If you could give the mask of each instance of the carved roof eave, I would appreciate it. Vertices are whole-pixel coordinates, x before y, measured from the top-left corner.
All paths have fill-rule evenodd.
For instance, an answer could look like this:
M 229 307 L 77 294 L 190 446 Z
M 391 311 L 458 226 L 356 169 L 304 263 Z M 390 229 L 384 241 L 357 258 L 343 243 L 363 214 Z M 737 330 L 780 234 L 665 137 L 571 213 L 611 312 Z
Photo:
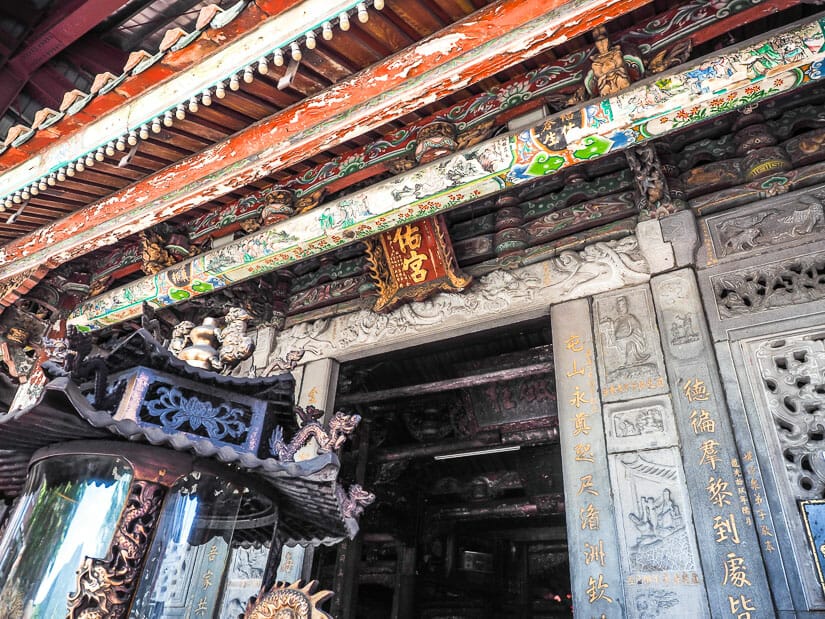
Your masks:
M 274 51 L 292 43 L 303 44 L 302 35 L 313 29 L 320 29 L 324 22 L 332 22 L 343 11 L 352 10 L 357 3 L 352 0 L 310 0 L 283 2 L 253 2 L 241 0 L 224 10 L 210 4 L 203 8 L 195 30 L 191 34 L 176 28 L 168 30 L 156 54 L 141 50 L 131 53 L 120 75 L 104 74 L 97 75 L 89 94 L 78 91 L 68 93 L 59 111 L 52 110 L 45 122 L 41 119 L 31 128 L 22 126 L 0 143 L 0 170 L 8 166 L 7 160 L 14 165 L 0 176 L 0 198 L 7 196 L 58 169 L 99 149 L 158 117 L 186 103 L 189 99 L 243 71 Z M 140 89 L 140 93 L 125 99 L 113 95 L 111 109 L 67 135 L 60 134 L 60 120 L 78 113 L 95 98 L 108 94 L 128 80 L 130 93 Z M 10 158 L 12 149 L 21 146 L 39 130 L 52 129 L 45 137 L 50 145 L 27 156 Z M 172 77 L 158 81 L 141 75 L 151 67 L 165 61 L 164 77 L 171 69 Z M 194 55 L 188 47 L 209 29 L 217 31 L 209 36 L 210 44 L 204 45 Z M 247 14 L 245 20 L 235 20 L 243 13 Z M 255 6 L 257 10 L 250 13 L 249 6 Z M 197 64 L 197 71 L 190 70 Z
M 72 314 L 68 322 L 84 329 L 96 329 L 138 317 L 143 302 L 162 308 L 289 265 L 392 228 L 496 193 L 506 186 L 519 185 L 600 156 L 625 150 L 641 139 L 664 136 L 766 98 L 791 91 L 824 75 L 811 68 L 825 57 L 825 52 L 810 49 L 767 71 L 759 81 L 750 76 L 751 68 L 740 59 L 747 53 L 777 43 L 777 32 L 762 40 L 723 50 L 715 55 L 733 68 L 727 75 L 702 80 L 702 94 L 694 94 L 693 73 L 707 59 L 700 59 L 665 75 L 670 84 L 682 84 L 663 93 L 657 85 L 665 80 L 660 76 L 640 82 L 618 94 L 550 117 L 531 129 L 500 136 L 339 199 L 313 211 L 301 214 L 164 270 L 83 302 Z M 779 30 L 806 39 L 825 38 L 816 19 L 806 20 Z M 417 195 L 409 187 L 426 186 L 426 195 Z M 544 164 L 530 158 L 535 153 L 544 153 Z M 336 225 L 334 217 L 349 223 Z
M 142 427 L 130 420 L 115 420 L 109 412 L 94 409 L 78 387 L 67 376 L 50 380 L 34 404 L 10 416 L 8 412 L 0 416 L 0 492 L 7 496 L 14 496 L 21 490 L 25 480 L 25 465 L 34 452 L 44 447 L 74 440 L 110 439 L 113 435 L 127 440 L 163 446 L 237 466 L 265 480 L 276 490 L 285 535 L 289 540 L 313 544 L 333 544 L 346 537 L 353 537 L 358 531 L 357 520 L 343 516 L 338 479 L 340 463 L 335 453 L 324 453 L 302 462 L 283 462 L 270 458 L 265 460 L 225 447 L 218 449 L 209 439 L 194 440 L 181 434 L 166 432 L 162 429 Z M 312 498 L 308 500 L 295 500 L 295 496 Z

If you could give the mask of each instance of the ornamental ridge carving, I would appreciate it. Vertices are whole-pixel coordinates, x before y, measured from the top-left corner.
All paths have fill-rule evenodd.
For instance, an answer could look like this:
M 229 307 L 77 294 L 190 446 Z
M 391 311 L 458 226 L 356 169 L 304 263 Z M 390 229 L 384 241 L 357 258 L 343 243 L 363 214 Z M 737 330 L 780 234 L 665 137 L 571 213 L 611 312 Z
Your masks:
M 825 253 L 815 254 L 792 260 L 743 269 L 711 277 L 714 294 L 716 298 L 719 314 L 722 319 L 731 318 L 819 300 L 825 298 Z
M 126 617 L 141 567 L 156 525 L 164 497 L 164 488 L 158 484 L 146 481 L 134 481 L 128 499 L 106 557 L 102 559 L 85 557 L 78 571 L 77 590 L 69 595 L 67 619 L 121 619 Z
M 755 350 L 762 391 L 782 453 L 784 466 L 791 484 L 791 491 L 797 499 L 819 499 L 825 496 L 825 438 L 822 433 L 825 426 L 825 332 L 809 336 L 799 336 L 784 339 L 776 338 L 763 343 Z
M 330 615 L 318 608 L 319 604 L 332 597 L 333 592 L 325 590 L 316 591 L 317 581 L 311 581 L 301 588 L 301 582 L 298 581 L 289 585 L 276 583 L 269 591 L 262 589 L 257 598 L 250 602 L 243 617 L 247 619 L 278 619 L 284 617 L 299 619 L 333 619 Z
M 158 418 L 165 431 L 172 432 L 186 426 L 196 433 L 202 428 L 211 439 L 219 440 L 228 437 L 236 439 L 245 435 L 248 430 L 245 410 L 233 407 L 225 401 L 216 406 L 210 401 L 200 399 L 194 396 L 186 397 L 179 388 L 162 386 L 157 389 L 157 398 L 144 402 L 144 409 L 148 415 Z
M 271 453 L 283 462 L 293 461 L 297 452 L 313 438 L 317 441 L 319 452 L 333 452 L 338 450 L 357 427 L 361 420 L 360 416 L 356 414 L 347 414 L 338 410 L 329 421 L 326 428 L 316 419 L 323 416 L 323 412 L 310 405 L 305 413 L 301 407 L 295 407 L 298 416 L 304 419 L 304 424 L 287 444 L 283 439 L 283 427 L 277 426 L 273 431 L 269 444 Z
M 270 359 L 285 358 L 289 351 L 305 350 L 308 358 L 321 358 L 343 350 L 396 340 L 427 332 L 446 324 L 458 324 L 462 321 L 498 317 L 504 312 L 530 308 L 539 300 L 543 306 L 648 281 L 650 269 L 634 235 L 622 239 L 592 244 L 579 251 L 564 251 L 550 260 L 511 271 L 495 271 L 478 279 L 472 288 L 463 293 L 441 293 L 425 301 L 406 304 L 388 313 L 382 314 L 364 310 L 337 317 L 299 323 L 279 334 L 276 347 Z

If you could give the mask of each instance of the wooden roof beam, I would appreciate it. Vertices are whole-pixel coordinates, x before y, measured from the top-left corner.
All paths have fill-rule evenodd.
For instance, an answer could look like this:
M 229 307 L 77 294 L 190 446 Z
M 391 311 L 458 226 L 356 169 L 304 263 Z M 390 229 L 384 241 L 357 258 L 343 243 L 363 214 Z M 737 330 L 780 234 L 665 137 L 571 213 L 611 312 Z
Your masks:
M 9 107 L 35 71 L 102 21 L 112 12 L 124 5 L 129 0 L 76 0 L 69 5 L 55 12 L 55 17 L 46 21 L 48 26 L 35 32 L 0 72 L 0 111 Z
M 516 0 L 500 0 L 465 19 L 335 85 L 233 135 L 222 142 L 186 158 L 113 195 L 67 217 L 0 248 L 0 280 L 30 269 L 32 264 L 48 264 L 53 267 L 135 233 L 337 145 L 343 143 L 417 109 L 590 30 L 597 25 L 644 5 L 646 0 L 587 0 L 577 3 L 554 0 L 539 3 Z

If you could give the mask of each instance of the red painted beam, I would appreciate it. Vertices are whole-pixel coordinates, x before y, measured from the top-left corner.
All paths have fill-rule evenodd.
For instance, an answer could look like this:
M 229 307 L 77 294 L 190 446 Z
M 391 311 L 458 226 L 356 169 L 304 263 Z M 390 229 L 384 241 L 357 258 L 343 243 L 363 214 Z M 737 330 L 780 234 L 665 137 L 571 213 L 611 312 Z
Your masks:
M 128 58 L 127 53 L 95 37 L 86 36 L 66 49 L 63 56 L 68 58 L 74 64 L 83 68 L 92 74 L 110 72 L 116 75 L 120 74 Z
M 46 66 L 40 68 L 29 77 L 28 82 L 25 87 L 26 91 L 45 106 L 57 109 L 61 102 L 63 93 L 70 91 L 75 87 L 65 76 L 50 66 Z
M 226 140 L 178 162 L 117 193 L 18 240 L 0 249 L 1 279 L 28 269 L 33 262 L 56 266 L 176 215 L 351 139 L 493 75 L 513 65 L 593 29 L 597 25 L 644 5 L 646 0 L 587 0 L 573 4 L 560 0 L 527 3 L 522 0 L 500 0 L 445 29 L 314 96 L 241 131 Z
M 76 0 L 68 6 L 60 8 L 25 42 L 23 47 L 10 59 L 0 74 L 0 110 L 6 110 L 11 104 L 25 85 L 32 73 L 64 49 L 73 43 L 129 0 Z

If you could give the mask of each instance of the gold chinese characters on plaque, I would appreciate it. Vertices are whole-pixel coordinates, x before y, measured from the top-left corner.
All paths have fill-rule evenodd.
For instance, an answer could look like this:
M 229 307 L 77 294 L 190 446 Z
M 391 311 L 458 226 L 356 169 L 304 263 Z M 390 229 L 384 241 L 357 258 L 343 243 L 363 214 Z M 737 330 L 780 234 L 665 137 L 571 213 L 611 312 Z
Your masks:
M 372 309 L 376 311 L 388 310 L 405 300 L 422 300 L 436 291 L 461 291 L 471 283 L 471 277 L 464 275 L 458 268 L 447 232 L 446 223 L 442 217 L 436 216 L 403 225 L 366 241 L 371 276 L 378 289 L 379 297 Z

